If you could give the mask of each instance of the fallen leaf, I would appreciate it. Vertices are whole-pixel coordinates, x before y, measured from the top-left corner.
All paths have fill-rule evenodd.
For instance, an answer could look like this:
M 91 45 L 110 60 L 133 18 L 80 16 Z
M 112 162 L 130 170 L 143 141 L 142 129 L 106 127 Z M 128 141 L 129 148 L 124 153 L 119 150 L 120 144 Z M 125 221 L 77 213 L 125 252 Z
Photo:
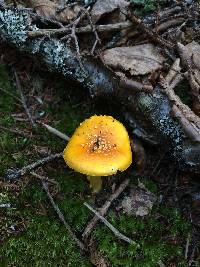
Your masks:
M 165 59 L 162 55 L 157 47 L 151 44 L 141 44 L 143 45 L 139 45 L 131 47 L 119 47 L 106 50 L 103 52 L 102 57 L 104 63 L 111 67 L 115 69 L 126 71 L 129 71 L 131 75 L 143 75 L 154 72 L 155 71 L 162 68 Z
M 36 10 L 37 14 L 46 19 L 57 21 L 63 23 L 67 23 L 71 20 L 74 19 L 80 10 L 81 9 L 77 6 L 73 8 L 69 7 L 63 8 L 62 11 L 58 11 L 60 7 L 58 3 L 55 3 L 49 0 L 28 0 L 27 2 L 27 6 Z
M 94 5 L 91 11 L 91 16 L 93 23 L 95 23 L 101 18 L 105 16 L 105 15 L 110 13 L 118 9 L 122 10 L 120 11 L 125 11 L 126 9 L 129 5 L 128 1 L 124 0 L 97 0 L 97 1 Z
M 129 196 L 127 196 L 123 199 L 121 204 L 119 208 L 122 208 L 125 214 L 132 215 L 143 217 L 147 215 L 148 215 L 157 199 L 157 198 L 153 193 L 149 191 L 144 187 L 141 186 L 141 183 L 140 186 L 132 186 L 132 187 L 130 191 Z

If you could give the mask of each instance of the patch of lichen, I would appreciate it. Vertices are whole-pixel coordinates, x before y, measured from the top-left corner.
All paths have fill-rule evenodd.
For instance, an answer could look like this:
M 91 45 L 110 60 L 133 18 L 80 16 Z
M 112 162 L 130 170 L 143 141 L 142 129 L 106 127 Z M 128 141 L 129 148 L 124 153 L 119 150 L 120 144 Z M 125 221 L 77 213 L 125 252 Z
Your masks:
M 28 175 L 14 184 L 18 186 L 15 193 L 15 188 L 3 187 L 0 197 L 0 203 L 9 203 L 12 207 L 3 209 L 3 220 L 1 220 L 0 227 L 5 235 L 0 251 L 0 266 L 4 267 L 15 266 L 70 266 L 74 267 L 81 266 L 86 267 L 91 265 L 87 257 L 82 255 L 74 244 L 65 228 L 59 221 L 47 198 L 46 194 L 42 189 L 40 181 Z M 186 240 L 185 233 L 189 233 L 189 227 L 181 218 L 179 213 L 174 209 L 170 209 L 166 207 L 156 208 L 148 218 L 142 220 L 134 217 L 128 217 L 122 214 L 117 216 L 113 205 L 107 219 L 122 232 L 135 240 L 141 247 L 137 248 L 133 245 L 128 245 L 116 239 L 113 235 L 105 226 L 99 225 L 92 234 L 98 241 L 98 248 L 108 259 L 113 267 L 121 266 L 152 267 L 160 260 L 166 262 L 173 260 L 180 263 L 176 266 L 185 266 L 182 244 L 182 240 Z M 48 177 L 56 181 L 58 186 L 49 184 L 50 190 L 57 204 L 68 222 L 79 236 L 90 218 L 93 216 L 83 204 L 84 200 L 91 203 L 95 201 L 89 192 L 87 182 L 84 176 L 76 173 L 66 167 L 61 160 L 49 164 L 44 168 Z M 0 145 L 1 149 L 0 158 L 0 171 L 2 176 L 9 167 L 21 167 L 43 156 L 34 147 L 45 147 L 50 149 L 52 153 L 62 151 L 65 146 L 65 142 L 56 137 L 40 126 L 33 133 L 33 138 L 26 138 L 17 136 L 6 131 L 0 131 Z M 94 108 L 91 104 L 81 100 L 81 96 L 75 89 L 75 93 L 63 95 L 66 90 L 66 81 L 58 83 L 57 79 L 52 86 L 55 90 L 53 97 L 53 103 L 46 103 L 41 107 L 45 110 L 48 123 L 66 134 L 71 135 L 80 122 L 94 113 L 102 113 Z M 18 123 L 13 120 L 10 112 L 15 112 L 18 108 L 14 99 L 6 94 L 2 94 L 0 101 L 0 124 L 6 127 L 16 127 L 21 130 L 31 126 L 26 123 Z M 0 66 L 0 86 L 13 93 L 18 94 L 10 82 L 8 71 Z M 97 203 L 102 204 L 109 195 L 111 187 L 96 197 Z M 142 180 L 146 187 L 155 193 L 157 188 L 150 180 Z M 115 175 L 112 180 L 117 184 L 126 177 L 127 173 Z M 173 244 L 173 240 L 178 240 L 177 245 Z M 104 180 L 104 185 L 108 183 L 108 178 Z M 165 234 L 166 228 L 165 221 L 167 221 L 168 228 Z M 135 179 L 134 174 L 131 174 L 131 180 Z

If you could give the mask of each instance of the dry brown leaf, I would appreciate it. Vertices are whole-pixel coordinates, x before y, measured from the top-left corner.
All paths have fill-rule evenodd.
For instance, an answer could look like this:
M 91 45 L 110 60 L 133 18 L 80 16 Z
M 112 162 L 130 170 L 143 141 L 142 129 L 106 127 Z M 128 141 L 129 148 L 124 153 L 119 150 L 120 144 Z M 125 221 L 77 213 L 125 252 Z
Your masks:
M 106 50 L 102 55 L 102 58 L 105 64 L 116 69 L 125 71 L 129 71 L 131 75 L 143 75 L 154 72 L 155 71 L 162 68 L 163 63 L 165 59 L 160 52 L 158 48 L 151 44 L 141 44 L 143 45 L 139 45 L 131 47 L 119 47 Z
M 152 192 L 148 191 L 142 183 L 140 183 L 139 186 L 132 186 L 129 196 L 126 196 L 122 201 L 120 208 L 122 207 L 122 208 L 124 212 L 125 213 L 129 215 L 133 215 L 142 217 L 148 215 L 157 199 L 157 198 Z
M 73 8 L 71 8 L 67 7 L 60 12 L 58 12 L 59 8 L 59 7 L 58 3 L 55 3 L 49 0 L 28 0 L 27 3 L 28 3 L 27 6 L 32 8 L 36 10 L 37 14 L 45 18 L 46 19 L 57 21 L 63 23 L 67 23 L 71 20 L 74 19 L 80 10 L 81 9 L 77 6 Z
M 91 12 L 91 15 L 93 23 L 95 23 L 101 18 L 107 14 L 108 14 L 116 10 L 117 9 L 121 9 L 119 10 L 125 11 L 129 4 L 126 0 L 97 0 L 97 1 L 94 5 Z

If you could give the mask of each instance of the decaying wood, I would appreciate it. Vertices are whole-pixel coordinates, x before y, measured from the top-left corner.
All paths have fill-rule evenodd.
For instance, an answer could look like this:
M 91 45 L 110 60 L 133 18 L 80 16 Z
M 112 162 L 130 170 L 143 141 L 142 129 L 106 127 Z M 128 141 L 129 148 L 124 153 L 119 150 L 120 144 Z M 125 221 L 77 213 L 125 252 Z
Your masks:
M 153 135 L 155 140 L 167 148 L 175 159 L 181 169 L 190 169 L 191 171 L 200 172 L 200 143 L 192 140 L 186 133 L 176 118 L 174 118 L 171 111 L 172 104 L 167 95 L 163 92 L 163 88 L 159 85 L 156 86 L 151 94 L 144 92 L 135 92 L 120 85 L 120 78 L 103 64 L 100 60 L 87 56 L 82 56 L 81 60 L 85 71 L 80 66 L 79 61 L 74 50 L 65 43 L 67 42 L 55 38 L 45 37 L 34 39 L 27 37 L 30 31 L 36 32 L 38 29 L 34 23 L 30 14 L 24 10 L 22 11 L 18 10 L 6 9 L 0 11 L 0 36 L 3 41 L 13 45 L 22 51 L 34 56 L 39 56 L 40 60 L 48 66 L 50 71 L 58 72 L 72 81 L 79 82 L 89 93 L 91 97 L 103 97 L 119 103 L 121 110 L 129 113 L 137 122 L 144 131 L 151 136 Z M 174 44 L 166 43 L 167 47 L 174 48 Z M 159 39 L 161 44 L 165 41 Z M 147 31 L 141 27 L 147 34 Z

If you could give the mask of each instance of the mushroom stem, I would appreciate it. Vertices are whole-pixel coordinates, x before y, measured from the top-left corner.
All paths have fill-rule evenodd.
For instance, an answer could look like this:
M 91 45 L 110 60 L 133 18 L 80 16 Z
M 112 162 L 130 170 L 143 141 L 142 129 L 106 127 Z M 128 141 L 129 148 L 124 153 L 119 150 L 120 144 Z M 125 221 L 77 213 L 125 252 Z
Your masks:
M 88 174 L 87 178 L 90 183 L 90 187 L 93 193 L 97 193 L 101 190 L 102 186 L 102 181 L 101 176 L 89 176 Z

